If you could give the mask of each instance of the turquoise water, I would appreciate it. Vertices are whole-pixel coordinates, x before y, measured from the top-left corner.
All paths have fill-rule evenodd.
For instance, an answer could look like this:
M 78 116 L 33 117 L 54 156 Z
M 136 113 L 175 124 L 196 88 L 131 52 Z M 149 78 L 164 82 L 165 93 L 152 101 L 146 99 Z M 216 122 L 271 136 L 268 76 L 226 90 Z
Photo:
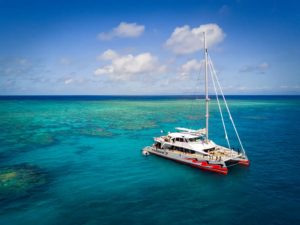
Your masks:
M 299 224 L 300 198 L 299 154 L 300 138 L 300 97 L 269 96 L 227 96 L 232 115 L 250 161 L 250 167 L 236 166 L 230 167 L 227 176 L 191 167 L 151 155 L 147 157 L 141 154 L 141 148 L 153 144 L 153 137 L 159 136 L 162 129 L 165 133 L 178 126 L 196 129 L 204 127 L 204 101 L 192 101 L 189 96 L 108 97 L 86 96 L 20 97 L 1 97 L 0 114 L 1 118 L 0 125 L 0 224 L 170 224 Z M 226 145 L 223 129 L 215 99 L 211 99 L 210 108 L 210 136 L 216 143 Z M 232 147 L 240 147 L 226 114 L 225 118 Z

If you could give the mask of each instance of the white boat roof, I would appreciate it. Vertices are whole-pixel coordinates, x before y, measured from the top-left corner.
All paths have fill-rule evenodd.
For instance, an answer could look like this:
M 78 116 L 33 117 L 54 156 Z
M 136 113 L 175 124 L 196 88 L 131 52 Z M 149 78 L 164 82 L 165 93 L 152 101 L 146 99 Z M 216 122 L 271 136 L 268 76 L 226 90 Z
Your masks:
M 197 130 L 188 129 L 186 128 L 176 127 L 175 129 L 182 131 L 184 131 L 190 133 L 201 134 L 205 134 L 206 133 L 206 129 L 205 128 Z
M 217 146 L 213 141 L 209 140 L 209 141 L 207 144 L 205 141 L 201 140 L 194 142 L 189 141 L 187 142 L 182 142 L 174 141 L 176 142 L 170 141 L 165 141 L 165 136 L 161 137 L 155 137 L 154 140 L 161 143 L 165 143 L 170 146 L 174 146 L 188 149 L 193 150 L 202 154 L 208 154 L 203 150 L 210 149 L 211 149 Z M 182 138 L 183 137 L 187 139 L 198 137 L 200 137 L 203 135 L 197 135 L 186 133 L 181 132 L 177 132 L 175 133 L 171 133 L 167 136 L 173 138 L 180 137 L 178 138 Z
M 203 135 L 190 133 L 182 132 L 174 132 L 176 133 L 171 133 L 167 135 L 170 136 L 172 138 L 183 138 L 183 137 L 188 139 L 193 138 L 200 137 Z

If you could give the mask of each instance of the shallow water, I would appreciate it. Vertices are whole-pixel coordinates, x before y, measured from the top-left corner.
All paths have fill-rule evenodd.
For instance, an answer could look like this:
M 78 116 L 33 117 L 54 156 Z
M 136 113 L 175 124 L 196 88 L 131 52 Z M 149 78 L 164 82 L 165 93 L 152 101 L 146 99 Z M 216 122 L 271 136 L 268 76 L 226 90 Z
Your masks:
M 151 155 L 146 157 L 141 154 L 141 148 L 153 144 L 153 137 L 160 135 L 160 131 L 174 131 L 174 127 L 186 127 L 197 129 L 204 127 L 204 101 L 192 101 L 189 96 L 118 97 L 81 96 L 21 97 L 0 97 L 0 120 L 0 171 L 20 164 L 37 166 L 45 179 L 43 183 L 24 186 L 32 180 L 20 180 L 20 190 L 11 190 L 8 194 L 0 192 L 0 224 L 154 224 L 197 224 L 201 223 L 208 224 L 299 224 L 300 196 L 300 178 L 298 169 L 300 138 L 300 97 L 290 96 L 228 96 L 227 98 L 232 115 L 250 161 L 250 167 L 234 166 L 230 168 L 227 176 L 191 167 Z M 211 99 L 210 108 L 210 138 L 219 144 L 226 145 L 222 124 L 215 99 Z M 238 148 L 238 142 L 226 113 L 225 118 L 232 147 Z M 13 174 L 10 169 L 10 174 L 0 182 L 4 183 Z

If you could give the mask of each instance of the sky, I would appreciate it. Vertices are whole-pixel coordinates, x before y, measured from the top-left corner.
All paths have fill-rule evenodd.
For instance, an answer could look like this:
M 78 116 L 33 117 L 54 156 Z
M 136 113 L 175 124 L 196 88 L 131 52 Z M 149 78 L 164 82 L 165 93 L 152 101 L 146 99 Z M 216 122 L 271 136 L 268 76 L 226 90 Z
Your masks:
M 225 95 L 300 95 L 300 22 L 300 1 L 258 0 L 238 0 L 224 1 L 208 0 L 204 1 L 178 0 L 124 1 L 80 0 L 0 0 L 0 95 L 179 95 L 204 94 L 204 31 L 206 35 L 209 56 L 212 61 L 215 72 Z M 209 86 L 210 95 L 215 94 L 210 71 L 208 66 Z

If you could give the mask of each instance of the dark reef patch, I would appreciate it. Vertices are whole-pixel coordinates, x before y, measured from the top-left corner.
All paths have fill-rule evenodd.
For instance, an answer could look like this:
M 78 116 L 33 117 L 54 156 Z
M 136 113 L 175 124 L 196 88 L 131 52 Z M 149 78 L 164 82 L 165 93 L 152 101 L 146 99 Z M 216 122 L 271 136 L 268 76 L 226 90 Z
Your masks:
M 46 184 L 46 177 L 44 173 L 37 166 L 25 163 L 9 167 L 0 169 L 0 199 L 12 195 L 25 194 L 29 191 L 34 188 Z
M 165 123 L 173 123 L 179 121 L 179 119 L 175 118 L 165 118 L 161 120 L 158 122 Z
M 79 132 L 80 134 L 87 135 L 97 136 L 106 137 L 110 137 L 115 135 L 114 133 L 104 130 L 106 129 L 100 128 L 82 128 L 84 129 L 80 129 Z

